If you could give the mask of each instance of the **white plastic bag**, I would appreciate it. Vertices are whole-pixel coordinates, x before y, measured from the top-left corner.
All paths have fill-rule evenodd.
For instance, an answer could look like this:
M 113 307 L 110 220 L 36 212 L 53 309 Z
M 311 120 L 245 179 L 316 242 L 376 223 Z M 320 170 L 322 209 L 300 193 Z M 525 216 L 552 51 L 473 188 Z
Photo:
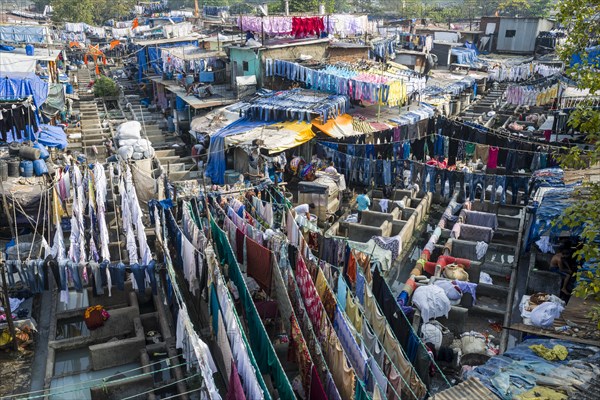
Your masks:
M 553 302 L 549 301 L 541 304 L 531 311 L 530 315 L 531 323 L 535 326 L 542 327 L 546 328 L 552 326 L 555 318 L 559 317 L 564 309 L 563 305 Z
M 141 139 L 141 124 L 137 121 L 129 121 L 121 124 L 117 129 L 117 134 L 116 136 L 118 140 L 124 139 Z
M 132 146 L 122 146 L 116 151 L 123 160 L 128 160 L 132 157 L 133 153 L 133 149 Z

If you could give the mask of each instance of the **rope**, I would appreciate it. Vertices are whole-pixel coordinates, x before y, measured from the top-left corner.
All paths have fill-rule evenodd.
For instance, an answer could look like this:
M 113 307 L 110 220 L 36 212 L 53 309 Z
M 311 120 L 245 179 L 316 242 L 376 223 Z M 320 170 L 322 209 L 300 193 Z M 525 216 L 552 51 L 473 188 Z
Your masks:
M 182 382 L 199 375 L 199 373 L 190 376 L 161 386 L 160 387 L 151 389 L 147 391 L 123 398 L 120 400 L 130 400 L 142 395 L 151 393 L 155 391 L 155 390 L 159 390 L 166 387 Z M 178 394 L 174 397 L 182 395 Z M 197 389 L 195 390 L 199 390 L 201 389 Z
M 40 218 L 43 201 L 44 197 L 41 196 L 39 205 L 38 209 L 38 213 L 35 226 L 33 232 L 33 236 L 29 252 L 27 259 L 28 262 L 31 257 L 31 254 L 34 246 L 33 245 L 35 242 L 35 238 L 37 233 L 38 225 Z M 44 220 L 45 222 L 45 217 Z
M 3 397 L 3 399 L 14 398 L 25 398 L 29 399 L 45 397 L 74 392 L 94 386 L 94 385 L 87 387 L 81 387 L 71 390 L 53 393 L 47 389 L 43 389 L 29 392 L 9 395 Z M 129 380 L 148 375 L 150 375 L 177 367 L 185 365 L 187 364 L 185 363 L 174 365 L 158 370 L 132 376 L 108 382 L 111 383 L 116 383 Z M 98 378 L 87 381 L 60 386 L 61 389 L 98 381 L 105 383 L 107 378 Z M 150 366 L 161 363 L 162 361 L 179 357 L 178 355 L 174 357 L 170 357 L 159 361 L 122 372 L 124 374 L 141 369 L 145 368 L 146 366 Z M 40 393 L 44 392 L 42 395 L 30 396 L 32 394 Z M 27 397 L 20 397 L 25 396 Z

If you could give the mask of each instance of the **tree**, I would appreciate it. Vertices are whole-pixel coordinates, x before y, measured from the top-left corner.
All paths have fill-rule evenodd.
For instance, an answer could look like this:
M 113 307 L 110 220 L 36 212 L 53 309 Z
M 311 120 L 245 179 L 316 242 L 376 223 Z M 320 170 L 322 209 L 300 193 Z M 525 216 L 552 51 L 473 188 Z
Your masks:
M 552 7 L 551 0 L 503 0 L 498 5 L 498 9 L 502 15 L 510 16 L 531 17 L 547 17 Z
M 101 25 L 108 20 L 113 19 L 121 19 L 129 17 L 137 0 L 50 0 L 53 7 L 53 19 L 57 22 L 81 22 L 93 25 Z
M 94 0 L 52 0 L 51 4 L 53 8 L 53 20 L 57 22 L 80 22 L 90 24 L 94 24 L 96 1 Z
M 94 95 L 97 97 L 111 97 L 119 95 L 119 88 L 115 82 L 111 79 L 105 76 L 100 76 L 95 82 L 93 87 Z
M 597 57 L 590 57 L 589 50 L 591 45 L 597 45 L 600 34 L 600 24 L 598 20 L 600 13 L 600 0 L 562 0 L 558 6 L 558 22 L 569 29 L 569 33 L 566 44 L 559 49 L 560 57 L 569 65 L 575 54 L 582 60 L 567 70 L 567 75 L 578 84 L 579 89 L 588 89 L 591 94 L 600 92 L 600 62 Z M 576 275 L 579 284 L 574 291 L 575 296 L 600 300 L 600 183 L 585 183 L 576 196 L 576 200 L 572 206 L 568 207 L 555 223 L 561 227 L 580 231 L 581 246 L 575 253 L 575 258 L 586 268 L 580 268 Z M 563 169 L 581 169 L 593 165 L 598 165 L 600 158 L 600 110 L 591 107 L 591 103 L 586 101 L 580 104 L 570 115 L 569 124 L 587 135 L 586 140 L 591 148 L 589 153 L 584 154 L 577 148 L 571 149 L 568 154 L 559 157 Z M 596 307 L 590 311 L 590 316 L 597 322 L 600 318 L 600 307 Z
M 49 0 L 33 0 L 33 5 L 34 3 L 37 12 L 42 13 L 43 13 L 45 6 L 49 5 L 51 1 Z

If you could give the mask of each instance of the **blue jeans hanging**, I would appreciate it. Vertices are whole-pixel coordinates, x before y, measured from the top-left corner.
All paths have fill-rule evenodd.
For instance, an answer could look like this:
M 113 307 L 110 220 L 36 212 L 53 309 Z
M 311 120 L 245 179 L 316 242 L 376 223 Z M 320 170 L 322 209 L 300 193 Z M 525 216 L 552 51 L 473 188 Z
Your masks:
M 387 160 L 383 161 L 383 177 L 384 185 L 388 186 L 392 184 L 392 163 L 390 160 Z
M 502 188 L 501 196 L 500 200 L 500 204 L 504 205 L 506 200 L 506 176 L 502 176 L 499 175 L 495 176 L 495 180 L 492 191 L 491 196 L 491 203 L 495 203 L 498 188 Z
M 142 295 L 145 293 L 145 274 L 144 267 L 141 266 L 137 263 L 130 265 L 131 272 L 132 272 L 138 288 L 138 293 Z
M 470 190 L 470 201 L 474 201 L 476 195 L 477 185 L 481 183 L 482 189 L 482 193 L 480 199 L 480 201 L 484 201 L 485 193 L 486 174 L 477 173 L 473 174 L 472 181 L 472 186 L 469 187 L 473 190 Z
M 517 202 L 518 196 L 518 191 L 522 188 L 524 192 L 523 197 L 524 205 L 528 204 L 528 177 L 511 177 L 510 180 L 512 195 L 512 199 L 511 203 L 516 206 Z
M 428 177 L 429 179 L 429 189 L 425 191 L 427 191 L 434 193 L 436 192 L 436 167 L 431 165 L 425 165 L 425 174 L 423 174 L 422 185 L 424 192 L 426 188 L 426 181 Z

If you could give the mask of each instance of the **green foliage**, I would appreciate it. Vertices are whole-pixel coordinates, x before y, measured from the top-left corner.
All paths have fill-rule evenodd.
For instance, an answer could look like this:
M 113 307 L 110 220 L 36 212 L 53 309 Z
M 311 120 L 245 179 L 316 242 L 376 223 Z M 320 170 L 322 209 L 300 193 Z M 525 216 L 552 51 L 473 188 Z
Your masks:
M 44 10 L 45 6 L 50 4 L 50 0 L 33 0 L 33 5 L 34 3 L 37 12 L 42 13 Z
M 57 22 L 80 22 L 90 24 L 95 24 L 95 0 L 52 0 L 51 4 L 53 8 L 53 20 Z
M 57 22 L 81 22 L 93 25 L 101 25 L 106 21 L 110 19 L 120 19 L 127 18 L 130 14 L 137 0 L 50 0 L 53 7 L 53 19 Z
M 582 245 L 574 255 L 579 261 L 586 264 L 588 268 L 577 273 L 579 285 L 574 292 L 576 296 L 600 300 L 600 183 L 586 183 L 581 191 L 574 196 L 576 200 L 555 223 L 573 229 L 582 229 L 581 237 Z M 589 89 L 590 94 L 600 90 L 600 76 L 596 66 L 588 65 L 586 48 L 596 41 L 600 33 L 600 24 L 597 19 L 600 14 L 600 0 L 562 0 L 558 6 L 558 21 L 569 29 L 569 35 L 566 44 L 560 48 L 559 54 L 568 65 L 573 54 L 581 54 L 583 63 L 567 70 L 568 76 L 576 82 L 580 89 Z M 591 148 L 586 154 L 574 148 L 567 154 L 559 157 L 563 169 L 580 169 L 599 164 L 600 156 L 600 111 L 592 109 L 589 102 L 582 102 L 570 116 L 569 124 L 587 135 L 586 140 Z M 600 314 L 600 306 L 590 310 L 590 316 L 597 321 Z
M 504 0 L 499 3 L 498 8 L 501 15 L 527 17 L 547 17 L 552 7 L 552 3 L 551 0 Z
M 93 87 L 95 97 L 111 97 L 119 95 L 119 88 L 115 82 L 111 79 L 102 75 L 101 77 L 96 80 Z

